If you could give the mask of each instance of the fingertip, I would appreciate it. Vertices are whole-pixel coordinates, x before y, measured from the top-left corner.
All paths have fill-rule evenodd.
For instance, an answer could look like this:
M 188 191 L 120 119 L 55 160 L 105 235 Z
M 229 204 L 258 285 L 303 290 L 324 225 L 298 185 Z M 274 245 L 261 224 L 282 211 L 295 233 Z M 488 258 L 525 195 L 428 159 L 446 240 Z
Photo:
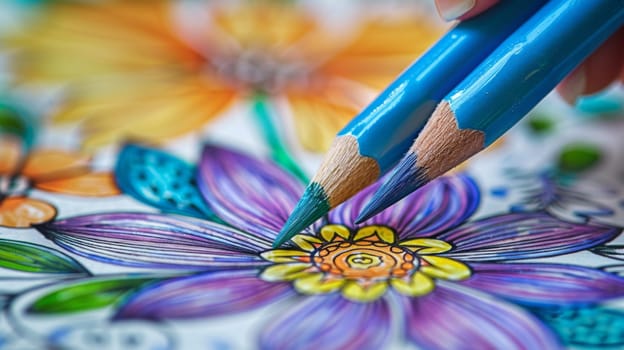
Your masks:
M 483 12 L 496 4 L 500 0 L 436 0 L 435 3 L 439 14 L 444 20 L 450 21 L 458 19 L 463 20 L 473 17 Z
M 624 49 L 621 45 L 622 40 L 624 40 L 624 29 L 622 29 L 610 38 L 567 77 L 557 86 L 557 91 L 564 100 L 571 105 L 574 105 L 579 97 L 596 93 L 604 89 L 621 77 L 624 70 Z
M 562 99 L 568 104 L 573 106 L 586 89 L 587 80 L 584 65 L 581 65 L 576 69 L 561 82 L 557 87 L 557 91 Z

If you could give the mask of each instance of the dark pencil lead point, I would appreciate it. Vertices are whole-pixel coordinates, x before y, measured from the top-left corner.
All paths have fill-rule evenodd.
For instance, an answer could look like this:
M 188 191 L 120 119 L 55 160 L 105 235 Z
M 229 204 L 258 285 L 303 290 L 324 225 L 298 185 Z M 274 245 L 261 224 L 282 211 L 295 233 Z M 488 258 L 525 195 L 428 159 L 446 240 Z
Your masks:
M 372 198 L 362 210 L 356 220 L 356 223 L 359 224 L 379 213 L 413 192 L 424 185 L 429 181 L 423 172 L 422 168 L 416 166 L 417 156 L 413 153 L 408 153 L 397 166 L 388 180 L 384 182 L 381 186 L 375 193 Z
M 276 248 L 280 246 L 297 234 L 305 229 L 328 212 L 330 209 L 328 198 L 323 188 L 320 184 L 313 182 L 306 189 L 301 199 L 298 203 L 273 243 L 273 247 Z

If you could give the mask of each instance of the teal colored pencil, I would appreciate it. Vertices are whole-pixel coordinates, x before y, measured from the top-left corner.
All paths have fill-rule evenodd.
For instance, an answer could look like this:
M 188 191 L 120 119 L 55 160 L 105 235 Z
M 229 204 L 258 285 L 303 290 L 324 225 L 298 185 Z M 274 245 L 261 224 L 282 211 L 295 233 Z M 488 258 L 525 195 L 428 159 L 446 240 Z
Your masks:
M 483 15 L 459 24 L 445 35 L 420 58 L 407 69 L 366 108 L 339 133 L 321 166 L 277 238 L 274 245 L 280 245 L 324 215 L 332 208 L 345 201 L 389 171 L 402 157 L 425 124 L 438 102 L 461 81 L 511 33 L 544 4 L 546 0 L 528 1 L 505 1 Z
M 496 49 L 490 56 L 444 98 L 408 152 L 396 168 L 387 182 L 383 184 L 360 214 L 359 222 L 371 217 L 469 158 L 491 144 L 516 123 L 554 88 L 567 75 L 619 28 L 624 24 L 624 0 L 593 0 L 589 1 L 551 0 Z

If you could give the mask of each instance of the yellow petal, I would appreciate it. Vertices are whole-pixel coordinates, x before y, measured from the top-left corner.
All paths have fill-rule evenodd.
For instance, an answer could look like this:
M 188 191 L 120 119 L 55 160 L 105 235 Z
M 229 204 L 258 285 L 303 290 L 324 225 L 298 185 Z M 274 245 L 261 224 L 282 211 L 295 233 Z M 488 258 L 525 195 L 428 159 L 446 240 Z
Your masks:
M 463 280 L 468 278 L 471 274 L 470 268 L 466 265 L 456 260 L 444 257 L 434 256 L 421 256 L 420 258 L 431 264 L 428 266 L 421 266 L 419 270 L 431 277 L 450 280 Z
M 310 272 L 306 272 L 306 269 L 310 268 L 311 264 L 291 263 L 287 263 L 285 264 L 278 264 L 267 267 L 262 273 L 261 276 L 262 279 L 268 281 L 289 281 L 295 279 L 304 277 L 310 275 Z
M 28 59 L 21 61 L 21 76 L 33 79 L 70 79 L 95 77 L 104 72 L 111 71 L 133 71 L 171 65 L 177 61 L 177 67 L 183 67 L 187 61 L 198 60 L 199 55 L 181 40 L 177 36 L 171 25 L 169 5 L 166 1 L 139 2 L 128 4 L 118 2 L 103 4 L 51 3 L 46 9 L 46 13 L 18 37 L 10 39 L 10 44 L 24 51 Z
M 306 92 L 288 91 L 288 105 L 293 116 L 296 135 L 304 147 L 310 151 L 323 152 L 329 148 L 337 132 L 362 108 L 370 101 L 369 97 L 374 95 L 362 92 L 358 94 L 357 89 L 337 84 L 324 84 L 319 89 L 309 88 Z
M 266 2 L 260 4 L 246 3 L 242 6 L 219 11 L 214 14 L 214 21 L 220 29 L 233 39 L 241 46 L 246 47 L 254 46 L 269 49 L 277 46 L 285 49 L 315 27 L 314 21 L 307 17 L 303 11 L 297 11 L 295 6 L 274 5 Z
M 196 94 L 183 97 L 168 97 L 166 90 L 162 90 L 162 99 L 148 104 L 138 105 L 127 105 L 119 104 L 90 115 L 86 121 L 84 131 L 86 135 L 84 147 L 91 152 L 101 146 L 127 139 L 139 140 L 150 143 L 158 143 L 191 132 L 200 130 L 203 125 L 212 119 L 232 102 L 234 98 L 233 92 L 214 91 L 206 92 L 206 96 L 201 96 Z M 180 116 L 185 116 L 181 120 Z M 130 114 L 132 118 L 128 118 Z
M 12 197 L 2 200 L 0 203 L 0 226 L 16 228 L 24 228 L 29 227 L 34 224 L 38 224 L 46 222 L 54 218 L 56 214 L 56 209 L 51 205 L 45 202 L 25 197 Z
M 315 237 L 308 235 L 301 234 L 294 236 L 291 240 L 300 248 L 306 251 L 312 251 L 316 249 L 316 247 L 323 243 L 322 242 L 322 241 Z
M 420 254 L 435 254 L 445 252 L 451 249 L 452 247 L 450 244 L 444 241 L 440 240 L 425 238 L 417 238 L 409 240 L 400 242 L 399 246 L 400 245 L 406 247 L 411 250 Z
M 36 25 L 27 28 L 22 36 L 11 40 L 11 44 L 25 54 L 28 59 L 19 60 L 18 78 L 23 81 L 60 82 L 67 86 L 68 98 L 53 120 L 57 122 L 83 122 L 84 149 L 91 151 L 110 143 L 131 139 L 157 143 L 198 130 L 231 103 L 234 98 L 234 90 L 213 74 L 206 72 L 206 58 L 182 40 L 172 27 L 170 1 L 115 2 L 103 4 L 52 3 Z
M 42 190 L 80 196 L 91 196 L 95 197 L 100 196 L 111 196 L 119 194 L 120 192 L 116 185 L 112 173 L 88 173 L 88 174 L 35 183 L 35 187 Z
M 420 296 L 425 295 L 429 293 L 433 290 L 435 286 L 433 280 L 426 275 L 420 272 L 415 272 L 407 281 L 403 279 L 395 278 L 391 279 L 390 283 L 392 287 L 402 294 L 409 296 Z
M 353 301 L 362 302 L 367 302 L 372 301 L 377 299 L 383 295 L 387 289 L 388 285 L 386 282 L 377 282 L 369 285 L 365 287 L 361 285 L 355 281 L 348 281 L 342 289 L 342 293 L 344 297 Z
M 328 279 L 324 278 L 324 274 L 320 273 L 316 273 L 305 277 L 299 278 L 294 281 L 294 285 L 295 289 L 301 293 L 308 294 L 323 294 L 332 292 L 338 290 L 346 282 L 342 279 Z
M 366 226 L 358 230 L 354 238 L 355 241 L 359 240 L 373 236 L 379 237 L 380 240 L 390 244 L 394 243 L 395 239 L 395 235 L 393 231 L 387 227 L 381 226 L 372 225 L 370 226 Z
M 334 238 L 337 235 L 341 237 L 345 240 L 349 238 L 350 234 L 350 230 L 346 227 L 342 225 L 326 225 L 321 228 L 321 235 L 326 242 L 331 242 Z
M 261 253 L 261 256 L 265 259 L 274 262 L 279 263 L 298 262 L 299 260 L 293 258 L 298 257 L 305 257 L 309 258 L 310 254 L 307 252 L 297 250 L 275 249 L 277 250 L 272 250 Z

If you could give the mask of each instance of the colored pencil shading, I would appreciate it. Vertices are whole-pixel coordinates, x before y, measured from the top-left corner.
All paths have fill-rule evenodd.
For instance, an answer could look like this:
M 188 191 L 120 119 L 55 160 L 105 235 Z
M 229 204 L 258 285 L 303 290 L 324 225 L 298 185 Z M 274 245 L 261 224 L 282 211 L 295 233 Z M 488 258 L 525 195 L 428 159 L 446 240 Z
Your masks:
M 568 74 L 603 43 L 608 37 L 624 24 L 624 1 L 603 0 L 583 1 L 556 0 L 549 2 L 515 32 L 463 81 L 444 98 L 408 152 L 385 184 L 380 187 L 358 218 L 359 222 L 366 220 L 469 158 L 491 144 L 516 123 L 553 89 Z
M 462 22 L 446 34 L 420 58 L 407 69 L 367 107 L 340 132 L 318 171 L 283 228 L 274 245 L 280 245 L 324 215 L 330 210 L 365 188 L 391 169 L 402 157 L 425 124 L 438 102 L 473 70 L 511 33 L 544 4 L 545 0 L 531 1 L 511 1 L 503 2 L 491 11 L 470 20 Z

